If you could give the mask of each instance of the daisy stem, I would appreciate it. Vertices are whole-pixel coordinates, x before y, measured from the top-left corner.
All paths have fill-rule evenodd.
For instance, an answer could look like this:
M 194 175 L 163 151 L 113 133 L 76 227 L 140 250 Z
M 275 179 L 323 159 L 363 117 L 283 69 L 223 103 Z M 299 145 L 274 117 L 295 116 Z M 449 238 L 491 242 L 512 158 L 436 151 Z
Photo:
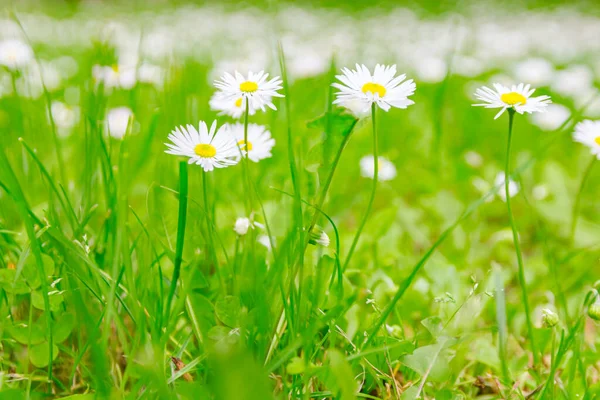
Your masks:
M 378 148 L 378 143 L 376 119 L 376 105 L 374 102 L 371 107 L 373 138 L 373 154 L 374 166 L 373 185 L 369 201 L 361 222 L 351 245 L 349 252 L 343 265 L 342 271 L 345 271 L 357 246 L 360 236 L 367 221 L 375 198 L 377 186 L 379 169 Z
M 226 288 L 224 280 L 219 267 L 218 261 L 214 244 L 212 230 L 212 226 L 213 226 L 211 222 L 212 218 L 211 208 L 208 201 L 208 174 L 203 169 L 202 173 L 203 191 L 203 198 L 205 210 L 206 222 L 206 226 L 207 230 L 206 232 L 208 243 L 210 255 L 213 261 L 214 267 L 218 277 L 221 287 L 222 291 L 226 292 Z
M 341 158 L 342 153 L 350 138 L 352 131 L 350 131 L 343 139 L 338 150 L 332 165 L 330 172 L 324 185 L 320 196 L 318 200 L 315 205 L 315 211 L 312 218 L 311 223 L 307 232 L 309 233 L 305 241 L 305 245 L 304 250 L 305 252 L 309 243 L 310 237 L 310 233 L 315 226 L 322 211 L 325 200 L 335 172 Z
M 583 175 L 575 200 L 572 212 L 571 226 L 569 240 L 570 243 L 573 244 L 575 239 L 575 233 L 577 225 L 578 216 L 581 200 L 583 190 L 592 170 L 596 160 L 596 156 L 593 156 Z
M 171 280 L 171 284 L 166 305 L 166 314 L 165 321 L 169 321 L 170 308 L 173 299 L 180 274 L 180 270 L 182 262 L 182 256 L 184 243 L 186 222 L 187 210 L 188 177 L 187 162 L 182 160 L 179 165 L 179 210 L 177 236 L 173 275 Z
M 512 139 L 513 124 L 515 111 L 512 108 L 508 109 L 509 122 L 505 168 L 505 178 L 504 182 L 508 214 L 511 227 L 514 245 L 517 258 L 518 268 L 518 276 L 522 294 L 522 300 L 525 311 L 527 325 L 528 335 L 530 339 L 531 346 L 534 362 L 537 366 L 538 360 L 538 355 L 536 349 L 532 322 L 530 313 L 523 261 L 520 246 L 517 227 L 514 218 L 511 205 L 510 186 L 510 154 Z
M 247 97 L 245 102 L 244 125 L 244 144 L 245 154 L 243 154 L 244 162 L 244 170 L 246 185 L 246 212 L 248 219 L 252 211 L 252 201 L 250 188 L 251 188 L 249 169 L 249 156 L 248 135 L 249 113 L 249 100 Z

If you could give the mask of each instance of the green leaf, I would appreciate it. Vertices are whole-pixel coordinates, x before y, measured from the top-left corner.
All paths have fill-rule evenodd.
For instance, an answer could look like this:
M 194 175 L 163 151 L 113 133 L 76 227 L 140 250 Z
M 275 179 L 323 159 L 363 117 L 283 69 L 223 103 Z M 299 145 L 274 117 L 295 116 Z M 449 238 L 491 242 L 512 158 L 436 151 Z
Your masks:
M 31 362 L 35 367 L 40 368 L 46 367 L 48 365 L 49 357 L 49 347 L 47 342 L 37 344 L 29 347 L 29 358 Z M 58 357 L 59 350 L 57 346 L 53 344 L 52 347 L 52 359 L 54 360 Z
M 50 310 L 53 312 L 57 312 L 61 310 L 61 305 L 64 300 L 62 293 L 58 292 L 50 292 L 49 295 Z M 32 301 L 34 307 L 40 310 L 45 310 L 43 295 L 40 291 L 33 292 L 31 297 Z
M 358 121 L 356 117 L 341 108 L 336 108 L 330 112 L 327 112 L 320 116 L 306 123 L 308 128 L 314 128 L 323 130 L 327 130 L 327 125 L 329 122 L 329 135 L 334 137 L 337 136 L 346 136 L 350 134 Z
M 303 373 L 305 369 L 305 363 L 303 359 L 299 357 L 293 357 L 289 363 L 288 364 L 286 368 L 287 373 L 291 375 L 295 375 Z
M 20 278 L 16 279 L 16 271 L 12 269 L 0 269 L 0 285 L 6 292 L 16 294 L 22 294 L 29 293 L 31 290 L 23 279 Z
M 444 381 L 449 377 L 451 370 L 449 364 L 454 355 L 448 348 L 455 341 L 448 338 L 440 338 L 438 342 L 434 344 L 425 346 L 418 348 L 410 355 L 404 357 L 403 362 L 406 366 L 423 376 L 427 376 L 427 380 L 438 381 Z
M 442 319 L 437 316 L 433 316 L 425 319 L 421 321 L 421 323 L 430 333 L 434 338 L 438 337 L 443 331 L 444 329 Z
M 36 289 L 41 286 L 41 282 L 36 263 L 35 257 L 29 256 L 25 262 L 22 273 L 23 276 L 31 288 Z M 54 274 L 55 269 L 55 265 L 53 259 L 49 256 L 45 254 L 42 254 L 42 259 L 44 268 L 45 278 Z
M 333 393 L 339 394 L 339 396 L 333 396 L 342 400 L 351 400 L 356 398 L 355 394 L 357 390 L 358 386 L 354 379 L 354 375 L 351 367 L 341 352 L 335 350 L 328 351 L 329 369 L 335 379 L 333 382 L 333 387 L 330 388 Z
M 233 328 L 238 327 L 239 325 L 242 309 L 240 299 L 235 296 L 226 296 L 217 300 L 215 307 L 215 311 L 216 315 L 221 322 L 226 325 Z
M 64 313 L 54 322 L 52 326 L 53 338 L 53 343 L 60 343 L 66 340 L 70 335 L 75 326 L 75 318 L 74 314 L 70 313 Z
M 27 321 L 19 321 L 21 322 L 16 322 L 12 325 L 8 327 L 8 331 L 12 338 L 13 338 L 20 343 L 25 344 L 37 344 L 41 343 L 45 341 L 45 332 L 44 328 L 38 323 L 32 324 L 31 329 L 31 339 L 29 336 L 30 329 Z

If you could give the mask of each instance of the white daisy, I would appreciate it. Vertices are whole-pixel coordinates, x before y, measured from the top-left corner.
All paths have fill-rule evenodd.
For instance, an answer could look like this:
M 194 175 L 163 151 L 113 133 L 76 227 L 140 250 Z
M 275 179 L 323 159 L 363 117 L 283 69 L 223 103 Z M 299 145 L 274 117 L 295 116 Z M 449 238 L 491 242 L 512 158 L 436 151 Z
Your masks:
M 494 184 L 495 187 L 499 187 L 497 194 L 499 198 L 506 202 L 505 178 L 505 172 L 498 172 L 495 179 Z M 509 178 L 509 194 L 511 198 L 518 194 L 520 190 L 519 184 L 513 180 Z
M 501 108 L 500 112 L 496 115 L 494 119 L 498 118 L 508 109 L 512 109 L 520 114 L 538 112 L 545 112 L 545 107 L 551 103 L 550 97 L 545 95 L 536 97 L 530 97 L 536 89 L 530 89 L 530 85 L 521 83 L 518 85 L 514 85 L 509 88 L 501 84 L 493 84 L 495 90 L 485 87 L 478 88 L 475 93 L 476 98 L 484 102 L 479 104 L 474 104 L 474 106 L 482 106 L 486 108 Z
M 222 92 L 215 92 L 211 98 L 209 102 L 210 108 L 215 111 L 219 111 L 219 115 L 227 115 L 232 117 L 238 119 L 244 114 L 245 110 L 245 106 L 243 97 L 233 98 L 228 96 L 224 96 Z M 256 110 L 249 106 L 249 114 L 254 115 Z
M 209 130 L 205 122 L 200 120 L 198 130 L 192 125 L 181 126 L 175 129 L 169 134 L 168 139 L 173 143 L 165 143 L 168 149 L 165 153 L 189 157 L 189 164 L 194 163 L 201 166 L 206 172 L 211 171 L 215 168 L 224 168 L 238 163 L 239 150 L 235 141 L 229 134 L 226 126 L 224 125 L 217 130 L 217 123 L 215 120 Z
M 248 231 L 251 226 L 251 222 L 249 218 L 243 217 L 239 218 L 237 218 L 234 225 L 234 231 L 240 236 L 246 235 Z
M 220 94 L 223 98 L 234 102 L 241 98 L 248 99 L 248 104 L 250 109 L 265 111 L 266 106 L 276 111 L 276 106 L 272 103 L 272 97 L 285 97 L 276 91 L 282 89 L 281 80 L 278 76 L 267 81 L 269 74 L 262 71 L 255 73 L 250 71 L 246 77 L 236 71 L 234 76 L 226 72 L 219 80 L 215 81 L 215 86 L 220 90 Z M 245 102 L 240 105 L 245 109 Z
M 51 113 L 53 120 L 56 125 L 61 131 L 62 133 L 67 134 L 79 121 L 80 116 L 79 107 L 75 106 L 70 106 L 62 102 L 58 101 L 53 101 L 51 104 Z
M 28 65 L 34 58 L 33 51 L 29 45 L 17 39 L 8 39 L 0 42 L 0 64 L 5 66 L 12 70 L 20 69 Z
M 234 231 L 240 236 L 246 235 L 250 228 L 254 229 L 257 228 L 264 229 L 264 225 L 258 222 L 253 220 L 253 214 L 251 214 L 250 218 L 244 217 L 237 218 L 234 224 Z
M 116 65 L 108 66 L 94 65 L 92 68 L 92 74 L 94 81 L 100 83 L 101 81 L 106 89 L 119 88 L 127 90 L 132 89 L 135 85 L 137 81 L 137 75 L 135 66 L 114 64 Z
M 116 139 L 122 139 L 127 131 L 129 125 L 129 121 L 133 118 L 133 114 L 132 110 L 127 107 L 118 107 L 109 110 L 106 116 L 106 120 L 105 129 L 109 135 Z
M 380 156 L 378 159 L 378 181 L 388 181 L 393 179 L 396 177 L 397 171 L 395 165 L 385 157 Z M 363 157 L 360 161 L 361 176 L 373 179 L 374 177 L 374 158 L 371 154 Z
M 275 139 L 271 138 L 271 133 L 264 126 L 252 123 L 248 125 L 247 139 L 248 158 L 254 162 L 258 162 L 263 159 L 272 157 L 271 151 L 275 144 Z M 244 125 L 240 123 L 236 123 L 228 125 L 231 134 L 238 144 L 243 154 L 246 155 L 246 147 L 244 139 Z M 240 155 L 238 151 L 238 158 Z
M 592 154 L 596 156 L 599 161 L 600 159 L 600 121 L 585 120 L 578 123 L 575 127 L 575 131 L 573 134 L 573 140 L 583 144 L 590 148 Z
M 336 77 L 341 83 L 335 83 L 331 85 L 340 90 L 336 95 L 337 99 L 332 103 L 337 104 L 347 108 L 351 104 L 353 109 L 358 99 L 361 111 L 368 111 L 372 104 L 374 103 L 385 111 L 387 111 L 392 107 L 404 109 L 415 103 L 407 98 L 416 91 L 416 85 L 412 79 L 405 81 L 406 76 L 405 74 L 395 77 L 396 71 L 396 65 L 388 66 L 377 64 L 372 75 L 365 65 L 356 64 L 356 70 L 342 69 L 343 75 L 337 75 Z

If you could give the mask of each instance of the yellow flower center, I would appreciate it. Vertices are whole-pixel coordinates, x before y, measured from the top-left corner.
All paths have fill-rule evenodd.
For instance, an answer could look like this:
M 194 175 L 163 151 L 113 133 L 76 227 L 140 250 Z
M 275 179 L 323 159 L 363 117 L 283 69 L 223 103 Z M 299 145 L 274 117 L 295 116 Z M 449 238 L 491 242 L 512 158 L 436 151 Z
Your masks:
M 362 86 L 362 92 L 366 94 L 367 92 L 371 92 L 373 95 L 378 94 L 380 98 L 386 95 L 386 88 L 381 85 L 376 83 L 370 82 L 367 83 Z
M 243 99 L 241 97 L 239 98 L 235 101 L 235 106 L 239 108 L 240 106 L 241 108 Z
M 239 145 L 241 149 L 245 149 L 246 142 L 243 139 L 239 141 L 238 144 Z M 248 141 L 247 146 L 248 151 L 252 151 L 253 147 L 252 143 Z
M 217 152 L 215 147 L 213 145 L 209 144 L 199 144 L 195 146 L 194 151 L 198 156 L 205 158 L 211 158 L 215 156 Z
M 524 105 L 526 104 L 527 100 L 524 96 L 518 93 L 514 92 L 510 92 L 501 95 L 501 100 L 505 103 L 511 106 L 513 106 L 517 104 Z
M 597 136 L 594 140 L 596 144 L 598 144 L 600 147 L 600 136 Z
M 250 81 L 245 81 L 240 84 L 240 90 L 243 92 L 248 93 L 252 93 L 258 90 L 258 85 L 256 82 Z
M 119 72 L 119 66 L 117 64 L 113 64 L 111 67 L 111 68 L 114 72 L 118 74 Z

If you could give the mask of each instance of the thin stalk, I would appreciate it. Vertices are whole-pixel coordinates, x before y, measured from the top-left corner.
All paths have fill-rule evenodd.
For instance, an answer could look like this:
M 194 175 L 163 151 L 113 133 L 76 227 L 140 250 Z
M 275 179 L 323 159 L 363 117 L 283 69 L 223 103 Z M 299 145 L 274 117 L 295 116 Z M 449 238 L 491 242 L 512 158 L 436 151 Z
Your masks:
M 187 161 L 181 161 L 179 165 L 180 190 L 179 193 L 179 210 L 177 235 L 176 250 L 174 264 L 174 270 L 169 293 L 166 305 L 166 315 L 165 322 L 168 323 L 171 305 L 175 292 L 180 273 L 185 234 L 187 210 L 188 190 L 188 178 Z
M 578 216 L 581 200 L 583 190 L 588 179 L 595 164 L 596 158 L 597 157 L 593 156 L 584 173 L 581 181 L 579 187 L 575 200 L 572 212 L 571 226 L 569 240 L 573 245 L 575 237 L 575 233 L 577 225 Z
M 368 219 L 375 198 L 377 186 L 379 169 L 378 148 L 378 142 L 376 120 L 376 105 L 374 102 L 371 107 L 372 120 L 373 140 L 374 173 L 372 190 L 369 201 L 361 222 L 351 245 L 350 249 L 343 266 L 342 271 L 346 270 L 357 245 L 361 234 Z
M 248 219 L 252 211 L 252 200 L 250 188 L 251 188 L 249 170 L 249 156 L 248 135 L 249 113 L 249 100 L 247 97 L 245 102 L 244 125 L 244 144 L 245 154 L 242 153 L 243 159 L 245 180 L 246 184 L 246 190 L 247 196 L 245 196 L 246 200 L 246 212 Z
M 332 164 L 330 172 L 324 185 L 320 196 L 314 206 L 315 207 L 315 211 L 311 220 L 308 231 L 310 235 L 310 233 L 316 224 L 319 216 L 323 207 L 328 191 L 333 179 L 336 170 L 338 165 L 341 158 L 342 153 L 350 138 L 352 131 L 352 129 L 343 139 L 337 152 Z M 308 236 L 305 242 L 304 251 L 306 251 L 307 246 L 309 242 L 310 236 Z
M 524 270 L 524 266 L 520 246 L 517 227 L 513 216 L 509 186 L 510 182 L 510 154 L 512 139 L 514 116 L 515 112 L 512 108 L 508 110 L 509 118 L 509 122 L 506 157 L 505 168 L 505 183 L 504 181 L 507 208 L 518 264 L 518 275 L 522 293 L 522 300 L 525 310 L 528 334 L 530 340 L 532 353 L 533 353 L 534 364 L 538 364 L 538 355 L 536 349 L 533 331 L 533 324 L 531 318 Z
M 216 254 L 213 238 L 211 226 L 212 226 L 211 219 L 211 208 L 208 202 L 208 186 L 207 181 L 208 176 L 205 170 L 203 173 L 202 181 L 203 183 L 203 198 L 205 210 L 206 222 L 206 226 L 207 230 L 206 234 L 211 255 L 218 278 L 221 285 L 221 290 L 225 293 L 227 290 L 223 277 L 221 273 L 220 268 Z

